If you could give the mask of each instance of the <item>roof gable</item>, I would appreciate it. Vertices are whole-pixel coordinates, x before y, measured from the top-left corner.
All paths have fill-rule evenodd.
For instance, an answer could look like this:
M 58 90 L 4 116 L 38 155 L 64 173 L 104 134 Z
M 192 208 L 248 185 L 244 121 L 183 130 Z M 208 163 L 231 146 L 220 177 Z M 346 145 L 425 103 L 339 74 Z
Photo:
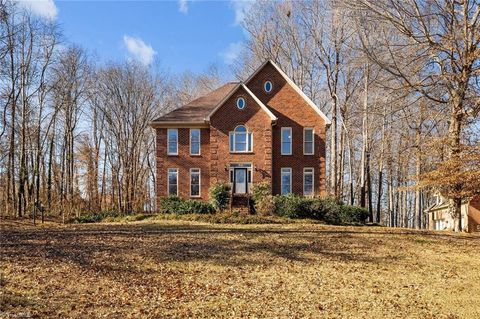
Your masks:
M 241 83 L 238 86 L 230 92 L 205 118 L 205 121 L 209 122 L 211 118 L 215 113 L 218 109 L 220 109 L 231 96 L 237 92 L 239 88 L 243 88 L 247 94 L 251 97 L 270 118 L 272 122 L 276 121 L 277 117 L 269 110 L 267 106 L 256 97 L 245 84 Z
M 259 73 L 264 69 L 267 64 L 271 64 L 274 68 L 284 79 L 294 90 L 297 93 L 304 99 L 307 103 L 324 121 L 327 126 L 331 124 L 330 120 L 310 98 L 290 79 L 276 63 L 271 60 L 268 60 L 262 64 L 245 82 L 247 84 Z
M 205 95 L 198 98 L 170 112 L 159 117 L 152 122 L 153 127 L 166 124 L 185 123 L 197 124 L 204 123 L 205 116 L 206 116 L 228 95 L 238 87 L 241 84 L 237 82 L 230 82 Z

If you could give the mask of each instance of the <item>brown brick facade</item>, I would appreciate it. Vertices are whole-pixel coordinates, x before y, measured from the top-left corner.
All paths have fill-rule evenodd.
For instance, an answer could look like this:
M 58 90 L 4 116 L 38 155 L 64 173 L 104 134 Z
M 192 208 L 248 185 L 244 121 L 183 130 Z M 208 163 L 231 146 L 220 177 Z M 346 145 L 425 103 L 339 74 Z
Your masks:
M 167 196 L 167 176 L 169 168 L 178 168 L 179 196 L 185 198 L 190 198 L 190 168 L 201 168 L 201 199 L 208 200 L 208 190 L 210 183 L 210 133 L 208 128 L 201 128 L 201 155 L 190 155 L 190 128 L 178 128 L 178 155 L 175 156 L 167 155 L 167 128 L 159 128 L 157 131 L 156 148 L 157 172 L 156 177 L 157 195 L 157 199 Z
M 325 193 L 325 123 L 312 108 L 277 71 L 271 64 L 268 64 L 246 84 L 250 89 L 278 118 L 277 124 L 273 128 L 273 192 L 276 194 L 280 193 L 280 171 L 282 167 L 288 167 L 292 168 L 292 192 L 299 194 L 303 194 L 303 169 L 306 167 L 313 167 L 315 171 L 314 185 L 315 193 L 319 195 Z M 303 127 L 313 127 L 315 132 L 314 143 L 315 150 L 314 155 L 303 155 Z M 292 155 L 281 155 L 281 127 L 292 127 Z M 273 90 L 269 93 L 264 92 L 264 84 L 266 80 L 270 80 L 273 84 Z
M 317 196 L 325 193 L 325 137 L 326 125 L 325 121 L 275 68 L 272 64 L 266 63 L 262 69 L 246 83 L 247 90 L 241 85 L 228 84 L 230 89 L 229 96 L 213 113 L 209 121 L 205 121 L 205 128 L 201 128 L 201 156 L 193 156 L 189 155 L 189 132 L 188 123 L 178 127 L 179 137 L 179 156 L 167 156 L 167 127 L 176 127 L 172 123 L 164 124 L 161 128 L 157 126 L 157 197 L 161 198 L 167 195 L 167 168 L 179 168 L 179 197 L 190 198 L 190 168 L 201 168 L 201 199 L 208 200 L 208 188 L 216 181 L 229 182 L 229 164 L 234 163 L 251 163 L 253 167 L 252 174 L 252 183 L 266 181 L 271 182 L 273 193 L 279 195 L 281 186 L 280 176 L 281 168 L 292 168 L 292 192 L 303 195 L 303 168 L 314 168 L 314 191 Z M 251 153 L 231 153 L 229 149 L 229 132 L 233 131 L 237 125 L 245 125 L 253 135 L 253 149 Z M 292 127 L 292 155 L 281 155 L 281 127 Z M 314 128 L 314 155 L 304 155 L 304 127 Z M 246 107 L 241 110 L 236 107 L 236 99 L 240 96 L 246 99 Z M 264 92 L 264 84 L 267 79 L 273 83 L 273 90 L 269 93 Z M 277 118 L 273 123 L 271 113 Z M 198 122 L 191 126 L 199 126 Z M 248 93 L 248 88 L 254 96 Z
M 211 158 L 211 178 L 212 182 L 220 181 L 225 182 L 229 181 L 228 168 L 230 163 L 253 163 L 253 174 L 252 179 L 253 183 L 264 181 L 270 181 L 272 170 L 272 154 L 271 119 L 251 97 L 241 88 L 235 92 L 213 116 L 210 122 L 211 127 L 210 132 L 211 136 L 210 140 Z M 253 152 L 249 153 L 230 153 L 229 148 L 229 132 L 233 131 L 237 125 L 245 125 L 249 132 L 253 132 Z M 239 110 L 236 106 L 236 99 L 241 96 L 245 98 L 246 102 L 246 106 L 243 110 Z

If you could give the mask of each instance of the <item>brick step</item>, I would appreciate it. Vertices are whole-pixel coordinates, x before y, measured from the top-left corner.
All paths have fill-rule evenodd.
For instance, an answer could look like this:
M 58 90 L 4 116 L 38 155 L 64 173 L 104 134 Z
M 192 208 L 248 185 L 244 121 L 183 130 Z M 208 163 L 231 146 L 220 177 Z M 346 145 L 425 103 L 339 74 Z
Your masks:
M 238 194 L 234 194 L 232 198 L 231 206 L 232 210 L 235 210 L 248 213 L 250 212 L 250 203 L 249 198 L 250 200 L 250 195 Z

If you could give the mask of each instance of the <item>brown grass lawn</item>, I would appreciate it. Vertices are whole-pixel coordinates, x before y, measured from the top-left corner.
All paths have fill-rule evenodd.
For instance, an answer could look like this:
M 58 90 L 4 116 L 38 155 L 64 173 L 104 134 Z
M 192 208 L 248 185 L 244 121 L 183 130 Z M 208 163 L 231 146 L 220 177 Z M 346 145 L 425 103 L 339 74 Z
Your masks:
M 22 223 L 2 222 L 1 243 L 1 264 L 2 268 L 0 318 L 169 318 L 202 317 L 229 318 L 239 317 L 260 318 L 480 318 L 480 236 L 474 235 L 397 230 L 373 227 L 339 227 L 303 224 L 283 225 L 212 225 L 203 223 L 174 221 L 158 221 L 123 224 L 107 224 L 31 227 Z

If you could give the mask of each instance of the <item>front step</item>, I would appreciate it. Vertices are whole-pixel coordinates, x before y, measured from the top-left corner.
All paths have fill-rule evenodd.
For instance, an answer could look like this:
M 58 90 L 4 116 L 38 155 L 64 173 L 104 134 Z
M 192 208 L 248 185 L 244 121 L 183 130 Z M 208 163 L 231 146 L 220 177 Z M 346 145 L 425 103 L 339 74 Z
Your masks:
M 251 204 L 250 195 L 248 194 L 233 194 L 231 200 L 231 210 L 236 210 L 240 211 L 244 213 L 250 213 L 251 211 Z

